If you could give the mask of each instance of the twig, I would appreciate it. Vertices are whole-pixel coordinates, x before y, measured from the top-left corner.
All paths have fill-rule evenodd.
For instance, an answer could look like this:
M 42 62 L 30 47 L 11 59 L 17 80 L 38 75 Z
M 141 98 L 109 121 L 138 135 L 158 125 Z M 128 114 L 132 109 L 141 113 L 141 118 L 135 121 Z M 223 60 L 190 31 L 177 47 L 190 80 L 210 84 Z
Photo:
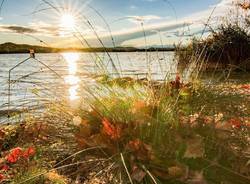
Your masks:
M 100 148 L 102 147 L 91 147 L 93 148 L 88 148 L 77 152 L 66 158 L 61 161 L 55 165 L 55 167 L 59 165 L 69 159 L 75 156 L 84 152 L 96 149 Z
M 122 153 L 120 153 L 121 159 L 124 167 L 128 176 L 130 183 L 133 184 L 133 182 L 127 167 Z

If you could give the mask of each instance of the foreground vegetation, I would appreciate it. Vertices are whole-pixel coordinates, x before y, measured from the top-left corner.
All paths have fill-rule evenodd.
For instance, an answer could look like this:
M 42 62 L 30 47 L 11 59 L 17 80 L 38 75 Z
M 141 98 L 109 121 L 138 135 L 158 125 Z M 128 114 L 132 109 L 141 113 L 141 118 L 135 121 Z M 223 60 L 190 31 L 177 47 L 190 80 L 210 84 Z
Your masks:
M 67 108 L 63 109 L 54 105 L 49 107 L 44 116 L 37 119 L 31 116 L 19 125 L 1 126 L 0 143 L 1 147 L 0 178 L 3 183 L 141 183 L 191 183 L 215 183 L 242 184 L 249 183 L 250 169 L 250 150 L 249 97 L 250 84 L 245 84 L 214 86 L 207 86 L 197 83 L 182 83 L 178 76 L 175 81 L 162 83 L 145 81 L 137 81 L 128 78 L 114 79 L 100 77 L 96 80 L 99 82 L 98 88 L 94 89 L 84 101 L 82 107 L 74 111 Z

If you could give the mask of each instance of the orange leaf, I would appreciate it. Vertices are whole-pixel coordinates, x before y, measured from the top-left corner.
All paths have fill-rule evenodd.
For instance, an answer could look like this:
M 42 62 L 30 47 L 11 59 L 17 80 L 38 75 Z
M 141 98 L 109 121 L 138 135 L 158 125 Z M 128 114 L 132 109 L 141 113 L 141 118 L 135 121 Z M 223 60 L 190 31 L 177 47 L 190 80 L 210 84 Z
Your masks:
M 7 155 L 6 160 L 10 163 L 15 163 L 19 160 L 22 155 L 22 153 L 23 153 L 21 148 L 17 147 L 18 148 L 13 149 L 9 155 Z
M 8 171 L 9 170 L 9 166 L 7 165 L 3 165 L 0 170 L 4 171 Z
M 235 119 L 233 118 L 229 120 L 229 122 L 232 126 L 234 128 L 241 128 L 242 127 L 242 123 L 239 119 Z
M 121 136 L 121 129 L 120 127 L 116 127 L 110 123 L 108 119 L 104 118 L 102 122 L 103 126 L 103 131 L 106 135 L 110 136 L 111 139 L 116 140 L 120 138 Z
M 33 147 L 29 147 L 23 154 L 22 156 L 27 159 L 30 157 L 35 155 L 35 149 Z

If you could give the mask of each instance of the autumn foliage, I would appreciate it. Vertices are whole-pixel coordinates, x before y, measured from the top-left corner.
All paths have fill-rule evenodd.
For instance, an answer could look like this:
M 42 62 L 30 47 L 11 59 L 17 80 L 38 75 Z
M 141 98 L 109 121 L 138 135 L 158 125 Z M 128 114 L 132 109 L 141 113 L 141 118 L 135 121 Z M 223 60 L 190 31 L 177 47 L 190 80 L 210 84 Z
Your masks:
M 5 161 L 0 164 L 2 164 L 0 168 L 0 181 L 5 179 L 7 174 L 8 174 L 8 171 L 10 171 L 14 165 L 15 164 L 22 160 L 25 162 L 26 162 L 32 157 L 36 154 L 35 148 L 33 147 L 28 147 L 27 149 L 23 149 L 19 147 L 17 147 L 13 149 L 5 156 Z

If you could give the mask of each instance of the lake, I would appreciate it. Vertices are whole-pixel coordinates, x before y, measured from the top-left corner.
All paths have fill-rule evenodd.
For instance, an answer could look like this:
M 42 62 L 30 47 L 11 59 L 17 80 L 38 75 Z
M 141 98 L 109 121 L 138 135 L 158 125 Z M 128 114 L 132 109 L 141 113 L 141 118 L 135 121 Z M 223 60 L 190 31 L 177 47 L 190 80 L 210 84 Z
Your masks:
M 174 78 L 177 68 L 173 52 L 140 52 L 126 53 L 110 53 L 110 55 L 103 53 L 86 53 L 36 54 L 35 59 L 31 58 L 12 70 L 10 73 L 10 79 L 11 83 L 9 87 L 9 70 L 29 57 L 29 54 L 1 54 L 0 56 L 0 116 L 4 117 L 7 116 L 7 110 L 14 111 L 27 109 L 31 108 L 40 107 L 42 103 L 54 99 L 54 100 L 67 99 L 70 101 L 76 101 L 83 93 L 80 86 L 92 85 L 93 81 L 91 78 L 92 75 L 101 75 L 107 72 L 114 76 L 118 76 L 117 71 L 119 72 L 120 76 L 140 79 L 148 77 L 149 73 L 151 78 L 155 80 L 163 80 L 168 73 L 169 76 Z

